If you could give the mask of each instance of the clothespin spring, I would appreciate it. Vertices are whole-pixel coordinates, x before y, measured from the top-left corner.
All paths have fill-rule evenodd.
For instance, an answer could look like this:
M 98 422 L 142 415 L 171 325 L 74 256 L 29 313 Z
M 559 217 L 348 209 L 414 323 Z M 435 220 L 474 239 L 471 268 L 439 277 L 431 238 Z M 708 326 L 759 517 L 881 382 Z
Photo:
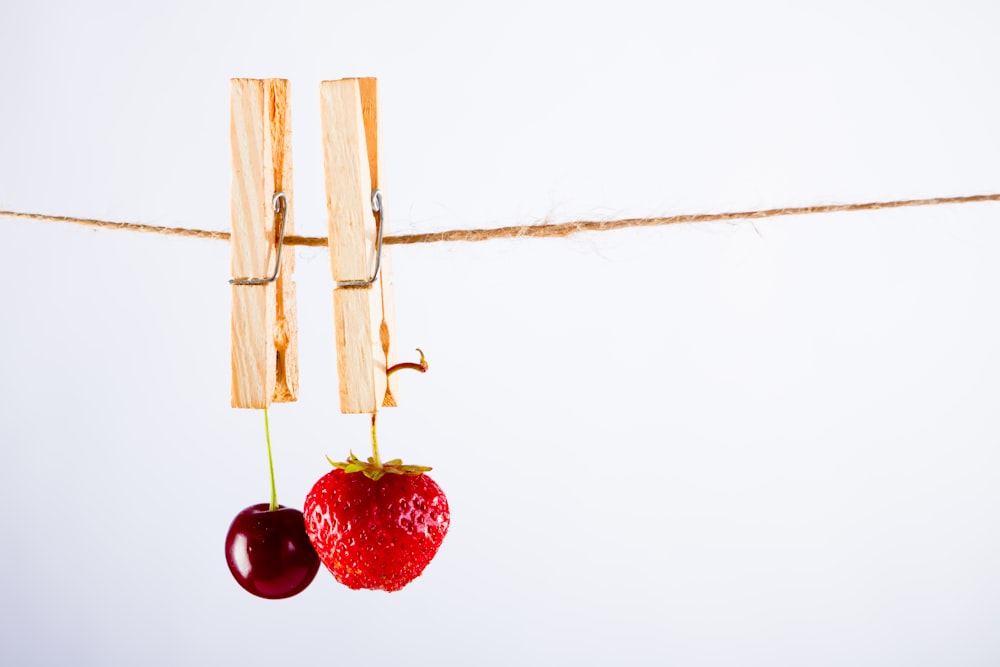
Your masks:
M 287 215 L 287 198 L 284 192 L 278 192 L 273 196 L 272 205 L 275 214 L 281 214 L 279 238 L 277 249 L 275 266 L 273 274 L 268 278 L 235 278 L 228 281 L 233 285 L 264 285 L 275 281 L 280 273 L 283 244 L 285 233 L 285 226 Z M 381 247 L 381 232 L 380 230 L 379 241 L 379 247 Z
M 377 235 L 375 265 L 371 278 L 364 280 L 340 281 L 336 282 L 336 288 L 366 287 L 373 284 L 377 280 L 381 262 L 384 230 L 384 205 L 382 193 L 380 189 L 374 189 L 371 199 L 372 209 L 377 218 Z

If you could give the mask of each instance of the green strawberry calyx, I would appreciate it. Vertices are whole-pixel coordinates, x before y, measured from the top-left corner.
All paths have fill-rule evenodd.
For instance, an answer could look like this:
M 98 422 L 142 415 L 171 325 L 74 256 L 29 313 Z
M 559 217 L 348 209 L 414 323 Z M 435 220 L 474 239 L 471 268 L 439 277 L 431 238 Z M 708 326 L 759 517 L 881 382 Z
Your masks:
M 337 462 L 327 457 L 327 459 L 331 465 L 349 474 L 354 473 L 362 473 L 371 480 L 377 481 L 387 474 L 394 474 L 416 476 L 433 469 L 431 467 L 425 466 L 403 464 L 401 459 L 394 459 L 383 463 L 378 461 L 373 457 L 368 457 L 367 461 L 361 460 L 351 452 L 346 462 Z
M 348 474 L 360 472 L 373 481 L 377 481 L 387 474 L 391 474 L 415 476 L 420 475 L 432 469 L 431 467 L 414 465 L 404 465 L 401 459 L 393 459 L 383 463 L 380 459 L 376 427 L 377 413 L 372 413 L 371 420 L 372 456 L 365 461 L 361 460 L 351 450 L 347 462 L 335 462 L 327 456 L 328 463 Z

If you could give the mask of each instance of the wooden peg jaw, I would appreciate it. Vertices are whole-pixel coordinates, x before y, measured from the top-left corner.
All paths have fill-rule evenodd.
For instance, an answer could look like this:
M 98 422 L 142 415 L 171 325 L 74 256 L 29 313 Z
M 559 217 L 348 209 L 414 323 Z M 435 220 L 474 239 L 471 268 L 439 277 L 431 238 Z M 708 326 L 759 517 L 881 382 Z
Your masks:
M 233 278 L 265 278 L 274 272 L 281 218 L 275 214 L 273 199 L 277 192 L 285 193 L 285 235 L 294 231 L 290 119 L 288 81 L 280 79 L 232 79 L 230 84 L 232 173 L 231 211 L 232 229 L 231 244 Z M 231 398 L 233 408 L 265 408 L 272 402 L 296 401 L 298 393 L 298 354 L 294 272 L 294 249 L 286 246 L 281 253 L 281 266 L 276 280 L 264 285 L 232 285 L 232 375 Z
M 332 277 L 337 283 L 370 279 L 373 268 L 378 231 L 372 207 L 372 193 L 379 187 L 380 141 L 377 82 L 374 78 L 333 80 L 320 83 L 321 110 Z M 394 405 L 398 394 L 397 379 L 387 376 L 387 370 L 395 361 L 395 352 L 390 269 L 391 263 L 387 247 L 383 247 L 380 274 L 373 284 L 362 287 L 339 287 L 334 290 L 334 311 L 341 412 L 346 413 L 375 413 L 381 407 Z

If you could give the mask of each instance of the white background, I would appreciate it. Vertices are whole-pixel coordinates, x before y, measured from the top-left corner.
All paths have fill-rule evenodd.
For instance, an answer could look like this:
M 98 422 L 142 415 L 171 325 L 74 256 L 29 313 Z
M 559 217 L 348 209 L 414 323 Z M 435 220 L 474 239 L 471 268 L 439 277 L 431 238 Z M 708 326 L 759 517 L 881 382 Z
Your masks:
M 1000 664 L 1000 432 L 999 205 L 990 203 L 589 234 L 572 238 L 393 248 L 401 348 L 425 348 L 432 371 L 405 376 L 400 408 L 381 418 L 383 454 L 432 466 L 452 505 L 452 529 L 426 573 L 400 593 L 351 592 L 323 571 L 305 594 L 279 603 L 252 598 L 230 579 L 222 541 L 232 515 L 269 495 L 261 415 L 229 408 L 229 247 L 225 244 L 3 219 L 0 332 L 0 498 L 0 663 L 7 665 L 961 665 Z M 997 5 L 991 2 L 792 2 L 576 3 L 28 3 L 0 4 L 0 208 L 225 230 L 229 223 L 228 78 L 280 76 L 291 80 L 298 233 L 326 234 L 317 83 L 342 76 L 378 76 L 381 81 L 386 203 L 393 232 L 969 194 L 1000 191 Z M 271 410 L 280 501 L 297 507 L 332 457 L 367 448 L 367 419 L 338 414 L 329 267 L 325 249 L 298 250 L 302 400 Z

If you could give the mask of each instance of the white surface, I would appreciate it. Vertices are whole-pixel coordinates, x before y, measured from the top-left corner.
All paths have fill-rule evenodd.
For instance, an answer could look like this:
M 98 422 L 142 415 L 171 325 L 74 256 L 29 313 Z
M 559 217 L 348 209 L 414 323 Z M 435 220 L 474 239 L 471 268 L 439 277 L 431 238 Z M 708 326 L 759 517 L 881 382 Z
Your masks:
M 397 595 L 348 591 L 323 572 L 300 597 L 279 603 L 253 599 L 229 579 L 222 541 L 231 516 L 269 493 L 260 414 L 228 408 L 228 245 L 2 219 L 6 287 L 0 326 L 0 418 L 3 426 L 0 663 L 12 665 L 348 664 L 523 665 L 996 665 L 1000 660 L 1000 451 L 997 203 L 608 233 L 565 239 L 395 248 L 398 324 L 404 348 L 424 347 L 433 369 L 404 379 L 402 406 L 381 419 L 384 453 L 433 466 L 454 510 L 451 532 L 426 574 Z M 0 7 L 0 208 L 226 230 L 229 204 L 228 78 L 282 76 L 292 80 L 296 208 L 299 233 L 325 233 L 317 86 L 321 79 L 373 74 L 381 79 L 388 212 L 394 232 L 989 192 L 1000 190 L 997 5 L 982 3 L 831 2 L 813 10 L 780 3 L 678 3 L 678 7 L 454 3 L 11 3 Z M 304 250 L 298 265 L 302 401 L 272 410 L 280 500 L 297 506 L 331 457 L 366 449 L 366 420 L 337 414 L 329 270 L 323 251 Z

